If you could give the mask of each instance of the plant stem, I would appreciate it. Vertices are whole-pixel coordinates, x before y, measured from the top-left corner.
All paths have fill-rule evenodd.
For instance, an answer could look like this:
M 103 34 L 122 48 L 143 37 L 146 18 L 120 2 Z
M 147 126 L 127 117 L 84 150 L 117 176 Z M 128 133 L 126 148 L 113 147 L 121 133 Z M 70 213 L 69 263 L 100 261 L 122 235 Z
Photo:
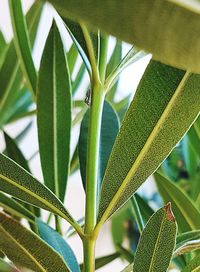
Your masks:
M 85 234 L 89 236 L 92 232 L 96 223 L 97 198 L 98 182 L 98 178 L 99 156 L 99 145 L 100 141 L 101 123 L 103 107 L 104 100 L 105 94 L 100 83 L 96 85 L 92 91 L 92 96 L 90 114 L 89 126 L 88 139 L 87 164 L 86 169 L 86 208 L 85 221 L 86 219 L 85 226 Z
M 144 228 L 144 224 L 140 210 L 140 208 L 139 207 L 136 199 L 134 195 L 131 199 L 133 209 L 135 216 L 135 217 L 137 224 L 140 234 L 141 234 Z
M 96 241 L 92 239 L 88 238 L 83 241 L 84 257 L 84 272 L 94 272 L 95 270 L 95 245 Z
M 62 234 L 61 222 L 59 216 L 55 215 L 55 222 L 56 230 L 61 236 Z
M 100 54 L 99 65 L 99 69 L 100 79 L 102 83 L 104 82 L 106 74 L 106 70 L 107 56 L 108 40 L 108 38 L 106 35 L 104 38 L 104 36 L 100 38 Z

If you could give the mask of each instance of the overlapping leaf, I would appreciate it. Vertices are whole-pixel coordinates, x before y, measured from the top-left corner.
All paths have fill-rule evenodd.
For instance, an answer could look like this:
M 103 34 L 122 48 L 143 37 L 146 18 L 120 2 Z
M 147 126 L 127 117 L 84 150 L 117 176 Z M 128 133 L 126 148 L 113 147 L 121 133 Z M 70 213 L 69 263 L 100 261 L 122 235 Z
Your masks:
M 199 64 L 198 60 L 200 56 L 200 39 L 198 34 L 200 21 L 200 3 L 196 0 L 191 1 L 183 0 L 174 0 L 170 1 L 160 0 L 129 0 L 119 1 L 105 0 L 99 1 L 91 0 L 81 1 L 67 0 L 69 1 L 49 0 L 62 15 L 80 21 L 84 21 L 94 28 L 98 28 L 123 40 L 133 44 L 152 53 L 155 59 L 170 65 L 184 69 L 188 69 L 195 72 L 200 72 Z
M 16 266 L 20 266 L 25 267 L 37 272 L 43 272 L 47 271 L 52 272 L 65 272 L 69 271 L 66 266 L 62 258 L 51 248 L 45 243 L 36 235 L 25 228 L 17 222 L 12 219 L 4 214 L 0 212 L 0 248 L 5 254 Z

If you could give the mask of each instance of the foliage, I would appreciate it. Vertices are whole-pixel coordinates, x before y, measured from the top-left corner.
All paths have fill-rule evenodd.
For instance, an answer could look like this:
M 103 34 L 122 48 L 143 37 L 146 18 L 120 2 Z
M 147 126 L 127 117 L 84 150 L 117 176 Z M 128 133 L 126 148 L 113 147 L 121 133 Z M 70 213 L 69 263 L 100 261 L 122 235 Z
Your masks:
M 42 54 L 39 71 L 35 66 L 33 50 L 45 5 L 41 0 L 36 0 L 25 16 L 21 0 L 8 0 L 14 36 L 8 43 L 0 30 L 0 127 L 6 143 L 0 155 L 0 256 L 0 271 L 24 271 L 28 268 L 34 271 L 83 271 L 92 272 L 119 258 L 129 263 L 123 271 L 141 271 L 164 272 L 176 268 L 183 271 L 197 271 L 200 267 L 200 192 L 199 188 L 200 168 L 200 121 L 199 114 L 200 104 L 199 37 L 200 5 L 198 1 L 130 0 L 121 1 L 101 0 L 72 1 L 48 0 L 53 4 L 54 18 Z M 15 124 L 26 117 L 32 120 L 36 117 L 38 137 L 38 150 L 44 182 L 32 175 L 31 158 L 27 159 L 21 144 L 28 135 L 31 123 L 24 127 L 17 137 L 12 137 L 8 132 L 9 123 Z M 147 55 L 146 51 L 153 55 L 141 79 L 134 96 L 128 95 L 117 102 L 120 74 L 129 64 L 136 63 Z M 86 198 L 84 219 L 76 220 L 66 207 L 65 202 L 67 196 L 69 178 L 79 170 Z M 111 231 L 115 252 L 106 256 L 95 257 L 95 245 L 100 231 L 107 220 L 111 220 Z M 84 261 L 80 264 L 68 242 L 69 235 L 78 235 L 83 243 Z M 139 189 L 153 173 L 156 187 L 153 195 L 145 194 Z M 121 40 L 130 42 L 132 46 L 125 56 L 122 53 L 124 44 Z M 110 39 L 110 35 L 115 35 L 114 48 L 108 58 Z M 71 224 L 66 237 L 63 227 L 64 220 Z M 80 132 L 78 138 L 73 130 L 78 127 Z M 69 45 L 65 41 L 66 31 L 69 35 Z M 52 214 L 55 218 L 55 227 L 51 223 Z M 86 77 L 87 84 L 82 84 Z M 75 143 L 74 151 L 71 143 Z

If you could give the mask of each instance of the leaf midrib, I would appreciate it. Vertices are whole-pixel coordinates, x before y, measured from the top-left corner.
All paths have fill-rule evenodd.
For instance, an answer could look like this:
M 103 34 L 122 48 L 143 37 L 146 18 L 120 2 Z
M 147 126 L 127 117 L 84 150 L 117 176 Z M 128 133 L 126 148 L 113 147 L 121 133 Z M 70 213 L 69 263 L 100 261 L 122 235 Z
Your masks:
M 6 235 L 19 246 L 32 261 L 38 266 L 41 271 L 46 272 L 46 269 L 44 268 L 43 267 L 34 257 L 25 247 L 24 249 L 24 246 L 20 244 L 20 242 L 18 241 L 0 225 L 0 228 L 5 234 Z
M 160 228 L 156 241 L 155 246 L 154 248 L 152 257 L 151 262 L 149 268 L 148 272 L 149 270 L 149 272 L 154 271 L 153 269 L 154 267 L 156 258 L 157 250 L 158 245 L 161 238 L 161 236 L 162 232 L 165 219 L 165 215 L 164 213 Z
M 139 154 L 128 173 L 122 183 L 118 190 L 112 199 L 110 203 L 104 212 L 98 224 L 98 228 L 103 222 L 105 222 L 113 208 L 117 203 L 122 194 L 126 188 L 126 186 L 133 176 L 134 174 L 140 166 L 140 163 L 143 159 L 148 151 L 148 148 L 154 140 L 155 136 L 159 133 L 161 128 L 162 128 L 162 124 L 167 117 L 176 102 L 177 97 L 179 96 L 182 91 L 182 88 L 190 75 L 190 72 L 186 72 L 181 81 L 175 92 L 164 110 L 160 118 L 150 134 L 145 144 Z
M 63 213 L 53 205 L 49 202 L 43 198 L 33 192 L 29 190 L 23 186 L 5 176 L 1 174 L 0 173 L 0 178 L 1 178 L 10 183 L 16 187 L 17 187 L 26 193 L 32 196 L 48 207 L 57 214 L 64 218 L 65 219 L 70 223 L 72 223 L 72 221 Z

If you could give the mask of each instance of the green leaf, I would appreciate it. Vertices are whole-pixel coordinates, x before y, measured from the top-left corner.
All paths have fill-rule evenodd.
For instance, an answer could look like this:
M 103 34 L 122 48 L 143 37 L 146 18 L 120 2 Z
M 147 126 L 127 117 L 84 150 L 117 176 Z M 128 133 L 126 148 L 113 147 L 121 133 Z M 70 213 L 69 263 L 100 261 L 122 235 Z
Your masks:
M 0 50 L 1 48 L 0 53 L 0 69 L 4 61 L 8 47 L 8 46 L 1 31 L 0 32 Z
M 167 269 L 171 260 L 175 244 L 177 228 L 176 224 L 175 219 L 172 212 L 170 202 L 167 205 L 160 209 L 150 218 L 143 231 L 138 245 L 134 260 L 133 269 L 134 272 L 141 271 L 149 272 L 147 271 L 165 272 Z
M 116 140 L 108 163 L 103 182 L 101 194 L 98 221 L 101 220 L 99 226 L 129 199 L 149 176 L 154 172 L 186 132 L 199 113 L 200 98 L 199 93 L 200 76 L 195 74 L 189 74 L 184 72 L 151 60 L 139 85 L 135 96 L 123 120 L 121 128 Z M 185 117 L 180 124 L 180 116 Z
M 84 22 L 90 25 L 93 29 L 98 28 L 120 39 L 137 46 L 147 51 L 152 53 L 155 59 L 170 65 L 184 69 L 188 69 L 194 72 L 200 72 L 198 60 L 200 53 L 200 40 L 198 35 L 200 20 L 200 4 L 198 1 L 176 0 L 171 1 L 157 0 L 156 2 L 153 0 L 130 0 L 120 1 L 104 0 L 100 1 L 90 0 L 83 1 L 79 0 L 75 1 L 71 0 L 65 1 L 49 0 L 61 14 L 66 17 L 70 17 L 75 20 Z
M 71 88 L 69 71 L 63 46 L 59 32 L 54 22 L 49 35 L 45 47 L 41 62 L 41 68 L 40 66 L 37 97 L 37 118 L 39 143 L 41 163 L 44 177 L 45 184 L 63 201 L 64 199 L 68 176 L 70 149 L 71 112 Z
M 66 266 L 62 258 L 36 235 L 25 228 L 17 222 L 4 214 L 0 212 L 0 248 L 11 261 L 17 266 L 21 265 L 25 267 L 29 268 L 37 272 L 43 272 L 47 271 L 52 272 L 60 272 L 69 271 Z
M 180 234 L 177 238 L 176 241 L 176 248 L 174 254 L 177 255 L 181 255 L 189 252 L 193 250 L 200 249 L 200 230 L 195 230 L 197 231 L 191 231 L 184 233 Z
M 0 97 L 0 127 L 5 124 L 11 119 L 12 119 L 16 112 L 27 111 L 27 109 L 32 103 L 29 93 L 27 96 L 27 89 L 21 88 L 20 86 L 22 82 L 22 76 L 21 72 L 19 68 L 19 62 L 15 50 L 14 44 L 12 40 L 7 51 L 3 65 L 0 70 L 0 80 L 1 84 Z M 36 32 L 37 27 L 38 29 L 38 19 L 40 18 L 38 14 L 41 14 L 41 5 L 38 1 L 33 4 L 28 12 L 26 17 L 29 30 L 29 32 L 32 38 L 32 43 L 35 38 Z
M 72 92 L 73 96 L 74 96 L 77 90 L 80 85 L 80 84 L 83 79 L 84 74 L 86 69 L 85 70 L 85 66 L 83 62 L 77 74 L 75 79 L 72 83 Z
M 8 134 L 4 132 L 4 137 L 6 145 L 6 149 L 8 157 L 15 161 L 17 163 L 21 166 L 26 170 L 29 172 L 30 172 L 30 169 L 26 160 L 21 151 L 18 147 L 15 142 Z
M 64 218 L 68 221 L 73 225 L 74 221 L 68 212 L 63 205 L 49 189 L 44 185 L 38 181 L 29 173 L 13 161 L 4 155 L 0 153 L 0 190 L 13 196 L 25 202 L 29 203 L 47 210 L 59 215 Z
M 78 55 L 78 51 L 75 44 L 73 43 L 70 48 L 67 54 L 68 63 L 69 67 L 70 74 L 72 74 L 74 69 L 75 64 L 77 60 Z
M 22 71 L 26 79 L 28 86 L 35 96 L 36 92 L 36 86 L 37 76 L 31 53 L 31 46 L 29 38 L 28 30 L 25 18 L 23 14 L 21 2 L 21 0 L 9 0 L 10 13 L 11 15 L 12 23 L 14 34 L 14 41 L 17 54 L 20 60 L 20 63 Z
M 7 212 L 11 214 L 20 218 L 24 218 L 28 220 L 32 223 L 35 223 L 35 216 L 31 212 L 18 202 L 13 199 L 0 192 L 0 207 L 4 209 Z
M 62 236 L 53 229 L 39 219 L 36 219 L 37 227 L 38 225 L 38 230 L 42 239 L 46 242 L 56 251 L 62 256 L 69 270 L 69 271 L 76 272 L 80 272 L 80 269 L 76 258 L 71 248 L 68 244 L 62 237 Z
M 19 272 L 19 270 L 18 270 L 14 267 L 9 264 L 5 261 L 1 259 L 0 260 L 0 271 L 3 272 Z
M 133 264 L 128 265 L 126 268 L 125 266 L 125 270 L 124 268 L 121 272 L 132 272 L 133 270 Z
M 172 202 L 173 208 L 174 213 L 179 227 L 179 231 L 185 232 L 186 231 L 199 229 L 200 223 L 200 213 L 194 204 L 182 190 L 175 184 L 163 176 L 158 173 L 155 173 L 154 176 L 160 193 L 163 198 L 165 203 L 169 201 Z
M 116 137 L 119 130 L 119 122 L 116 113 L 112 107 L 109 103 L 105 101 L 104 103 L 101 128 L 100 143 L 99 165 L 98 182 L 99 189 L 100 189 L 103 178 L 109 157 Z M 82 121 L 81 125 L 79 141 L 79 154 L 80 168 L 82 180 L 84 188 L 85 188 L 86 182 L 86 166 L 87 150 L 88 132 L 89 122 L 89 118 L 90 110 L 88 110 L 85 115 Z
M 152 215 L 153 215 L 154 211 L 148 204 L 147 201 L 144 200 L 144 198 L 140 197 L 141 196 L 136 193 L 135 196 L 137 203 L 139 207 L 140 211 L 142 215 L 142 217 L 144 221 L 144 223 L 148 223 L 147 222 Z
M 192 259 L 193 260 L 189 262 L 189 264 L 180 272 L 196 272 L 200 271 L 200 255 L 197 255 L 196 257 Z

